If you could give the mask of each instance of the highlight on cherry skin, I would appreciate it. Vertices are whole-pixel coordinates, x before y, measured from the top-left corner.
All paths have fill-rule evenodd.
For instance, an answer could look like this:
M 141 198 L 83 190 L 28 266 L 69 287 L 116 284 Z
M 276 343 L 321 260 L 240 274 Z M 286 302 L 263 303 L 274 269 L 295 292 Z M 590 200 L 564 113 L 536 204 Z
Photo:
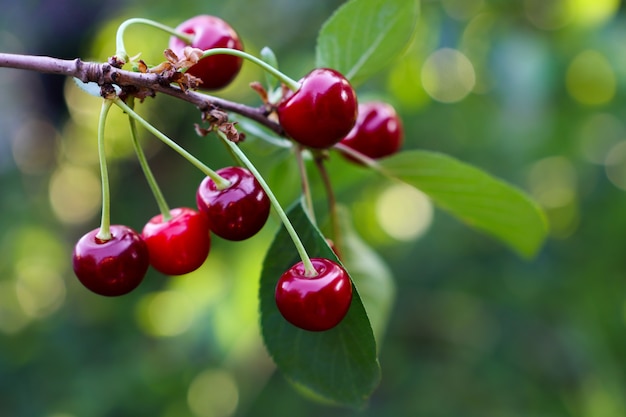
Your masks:
M 347 313 L 352 299 L 352 285 L 348 274 L 344 268 L 332 260 L 324 258 L 312 258 L 311 262 L 317 272 L 317 276 L 307 276 L 303 263 L 299 262 L 286 271 L 279 279 L 275 291 L 275 300 L 279 311 L 286 320 L 295 326 L 308 331 L 323 331 L 330 330 L 341 322 Z
M 186 207 L 170 209 L 171 219 L 164 220 L 163 215 L 159 214 L 151 218 L 143 228 L 142 237 L 148 248 L 150 259 L 150 264 L 158 271 L 166 275 L 182 275 L 198 269 L 205 261 L 209 253 L 211 244 L 209 222 L 205 213 Z
M 393 107 L 387 103 L 379 101 L 373 101 L 359 104 L 356 124 L 346 137 L 341 140 L 340 143 L 372 159 L 377 159 L 397 153 L 402 145 L 404 137 L 403 126 L 400 118 Z M 358 162 L 353 158 L 342 151 L 342 155 L 354 162 Z
M 249 170 L 242 167 L 235 166 L 223 168 L 216 172 L 232 184 L 228 187 L 220 190 L 214 181 L 208 177 L 203 180 L 197 189 L 196 198 L 198 209 L 206 214 L 209 221 L 209 228 L 216 235 L 231 241 L 239 241 L 247 239 L 255 235 L 265 225 L 270 213 L 270 200 L 260 184 Z
M 310 72 L 299 81 L 300 87 L 297 91 L 287 93 L 277 108 L 278 119 L 285 132 L 295 141 L 307 147 L 321 149 L 330 147 L 338 142 L 349 133 L 356 121 L 358 108 L 357 96 L 349 81 L 340 73 L 335 70 L 326 68 L 316 68 Z
M 205 50 L 216 48 L 228 48 L 243 51 L 243 44 L 237 32 L 226 22 L 219 17 L 208 15 L 198 15 L 181 23 L 175 30 L 192 36 L 192 41 L 189 45 L 183 40 L 175 36 L 170 37 L 169 47 L 177 56 L 182 57 L 184 47 L 189 46 Z M 203 80 L 198 88 L 209 90 L 216 90 L 226 87 L 235 77 L 239 72 L 243 62 L 242 58 L 224 54 L 207 56 L 188 69 L 187 73 Z
M 105 296 L 118 296 L 126 294 L 135 289 L 142 281 L 149 267 L 149 255 L 147 245 L 136 231 L 124 225 L 110 225 L 111 240 L 103 240 L 97 237 L 100 228 L 92 230 L 79 239 L 74 248 L 72 259 L 73 269 L 80 282 L 88 289 L 97 294 Z

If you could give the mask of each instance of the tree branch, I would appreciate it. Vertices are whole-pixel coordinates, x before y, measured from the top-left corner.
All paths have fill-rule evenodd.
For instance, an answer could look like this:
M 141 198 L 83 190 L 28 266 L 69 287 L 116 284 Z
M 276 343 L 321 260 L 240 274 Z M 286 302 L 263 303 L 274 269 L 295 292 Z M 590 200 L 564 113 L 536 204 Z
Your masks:
M 147 89 L 152 92 L 159 92 L 193 104 L 202 112 L 215 108 L 239 114 L 257 122 L 280 135 L 284 135 L 284 131 L 280 125 L 267 117 L 266 107 L 254 107 L 189 90 L 185 91 L 171 83 L 165 76 L 155 73 L 143 73 L 124 70 L 107 63 L 86 62 L 79 59 L 67 60 L 44 56 L 24 55 L 18 54 L 0 53 L 0 67 L 28 70 L 49 74 L 54 74 L 77 78 L 83 82 L 94 82 L 101 86 L 111 84 L 117 85 L 122 88 L 134 87 L 138 89 Z

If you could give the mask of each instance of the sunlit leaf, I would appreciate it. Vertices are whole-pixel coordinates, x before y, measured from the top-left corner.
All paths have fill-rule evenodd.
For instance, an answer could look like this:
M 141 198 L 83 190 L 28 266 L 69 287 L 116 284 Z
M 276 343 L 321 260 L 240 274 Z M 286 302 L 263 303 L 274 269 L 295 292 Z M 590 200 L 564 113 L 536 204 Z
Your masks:
M 351 0 L 338 9 L 323 26 L 318 36 L 316 54 L 316 66 L 333 68 L 343 73 L 355 86 L 387 66 L 404 51 L 410 42 L 419 14 L 419 2 L 415 0 Z
M 362 407 L 379 382 L 380 370 L 376 355 L 376 344 L 368 318 L 356 288 L 349 312 L 340 324 L 331 330 L 323 332 L 310 332 L 297 328 L 286 321 L 276 307 L 274 296 L 276 282 L 283 273 L 300 259 L 284 227 L 277 235 L 268 252 L 264 262 L 260 285 L 260 303 L 262 332 L 267 349 L 282 373 L 297 386 L 317 397 L 333 403 L 354 407 Z M 305 213 L 301 204 L 296 204 L 287 214 L 304 244 L 310 256 L 337 259 L 324 238 Z
M 423 191 L 438 205 L 471 226 L 484 231 L 497 238 L 525 257 L 533 257 L 541 246 L 547 236 L 547 223 L 544 214 L 537 204 L 517 188 L 491 176 L 482 170 L 451 157 L 439 153 L 423 151 L 405 151 L 385 159 L 380 162 L 383 171 L 388 175 L 399 179 Z

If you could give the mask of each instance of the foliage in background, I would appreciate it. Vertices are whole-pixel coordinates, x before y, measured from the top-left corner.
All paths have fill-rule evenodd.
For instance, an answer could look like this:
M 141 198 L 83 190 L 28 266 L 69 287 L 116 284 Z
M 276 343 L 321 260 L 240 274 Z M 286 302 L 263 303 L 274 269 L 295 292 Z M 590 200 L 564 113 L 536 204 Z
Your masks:
M 410 138 L 406 148 L 448 153 L 530 190 L 547 212 L 554 239 L 528 264 L 495 243 L 465 228 L 439 210 L 434 213 L 421 196 L 412 194 L 333 157 L 331 167 L 341 173 L 335 184 L 340 191 L 353 181 L 363 181 L 366 191 L 340 193 L 342 202 L 356 210 L 355 227 L 362 238 L 381 252 L 398 280 L 397 299 L 379 355 L 384 371 L 381 385 L 363 415 L 472 415 L 622 416 L 626 387 L 622 358 L 626 352 L 623 249 L 624 149 L 622 44 L 624 16 L 616 1 L 568 1 L 544 2 L 452 1 L 424 2 L 415 43 L 401 60 L 362 88 L 385 91 L 401 112 Z M 97 109 L 66 86 L 67 100 L 62 102 L 54 80 L 2 70 L 0 179 L 2 220 L 0 271 L 0 415 L 130 416 L 293 415 L 351 415 L 347 411 L 318 406 L 300 396 L 286 395 L 283 377 L 274 373 L 258 337 L 256 297 L 261 261 L 278 223 L 242 247 L 219 241 L 210 262 L 199 273 L 174 282 L 154 274 L 139 296 L 116 303 L 90 296 L 75 284 L 64 255 L 85 226 L 95 224 L 98 205 L 94 144 Z M 112 49 L 109 38 L 121 20 L 147 9 L 152 18 L 176 22 L 200 11 L 222 15 L 240 29 L 249 49 L 258 38 L 273 46 L 286 73 L 302 75 L 311 64 L 316 31 L 339 3 L 261 1 L 203 5 L 191 2 L 151 5 L 138 1 L 104 9 L 99 27 L 79 17 L 53 31 L 55 42 L 66 45 L 68 57 L 93 56 L 103 60 Z M 125 123 L 120 122 L 113 148 L 116 160 L 116 216 L 130 224 L 144 223 L 150 195 L 132 158 Z M 40 19 L 42 26 L 22 24 L 47 8 L 11 3 L 2 17 L 1 48 L 53 54 L 54 50 L 36 44 L 55 19 Z M 142 109 L 158 123 L 160 114 L 169 114 L 163 129 L 196 151 L 211 153 L 210 159 L 228 161 L 225 152 L 194 137 L 194 109 L 159 98 Z M 152 142 L 146 142 L 171 200 L 187 204 L 200 178 L 179 159 Z M 279 151 L 265 154 L 260 146 L 256 154 L 263 171 L 278 177 L 290 163 Z M 238 100 L 255 100 L 245 84 L 261 75 L 253 68 L 245 68 L 237 84 L 222 94 Z M 137 32 L 138 50 L 155 50 L 164 39 Z M 280 192 L 281 201 L 292 201 L 294 184 Z M 403 220 L 415 217 L 427 219 L 422 227 Z M 391 222 L 379 213 L 394 208 Z M 77 45 L 74 25 L 83 25 Z M 452 66 L 462 69 L 457 75 L 444 71 Z M 27 93 L 18 88 L 26 82 L 33 86 Z M 61 111 L 67 103 L 70 119 Z M 71 216 L 62 214 L 71 203 Z

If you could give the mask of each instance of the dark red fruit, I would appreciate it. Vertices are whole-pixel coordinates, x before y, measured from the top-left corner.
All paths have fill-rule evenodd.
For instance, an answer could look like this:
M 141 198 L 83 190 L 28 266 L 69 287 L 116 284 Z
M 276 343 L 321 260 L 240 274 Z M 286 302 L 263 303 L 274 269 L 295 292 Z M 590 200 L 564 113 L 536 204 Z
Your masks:
M 73 253 L 73 269 L 80 282 L 87 288 L 95 293 L 105 296 L 118 296 L 128 293 L 137 287 L 143 279 L 149 266 L 149 253 L 145 243 L 137 232 L 127 226 L 119 225 L 110 225 L 111 239 L 104 241 L 96 236 L 100 229 L 95 229 L 84 235 L 76 244 Z
M 238 241 L 246 239 L 256 234 L 264 225 L 268 218 L 270 210 L 270 202 L 268 197 L 257 180 L 249 170 L 241 167 L 228 167 L 217 171 L 220 176 L 230 181 L 232 186 L 222 190 L 218 189 L 214 181 L 207 177 L 202 181 L 197 191 L 196 198 L 198 208 L 206 214 L 209 220 L 209 226 L 212 232 L 221 237 L 228 240 Z
M 147 245 L 150 257 L 150 264 L 161 273 L 168 275 L 181 275 L 194 271 L 202 265 L 208 256 L 210 248 L 210 238 L 209 223 L 206 214 L 190 208 L 177 208 L 170 210 L 171 218 L 165 222 L 161 214 L 153 217 L 143 228 L 142 237 Z
M 340 73 L 331 69 L 319 68 L 312 71 L 300 80 L 301 87 L 296 91 L 288 94 L 279 105 L 277 109 L 279 121 L 285 131 L 294 141 L 311 148 L 327 148 L 337 143 L 350 132 L 356 121 L 358 108 L 356 94 L 347 79 Z
M 318 274 L 312 277 L 306 276 L 304 265 L 300 262 L 294 265 L 281 276 L 276 286 L 275 297 L 277 307 L 285 319 L 295 326 L 310 331 L 323 331 L 331 329 L 340 323 L 347 313 L 352 299 L 352 287 L 350 279 L 345 269 L 338 264 L 328 259 L 322 258 L 314 258 L 310 260 Z
M 243 45 L 238 35 L 230 25 L 218 17 L 207 15 L 199 15 L 184 21 L 175 30 L 194 36 L 190 45 L 181 39 L 174 36 L 170 38 L 169 47 L 178 57 L 184 56 L 183 49 L 188 46 L 205 50 L 216 48 L 227 48 L 243 50 Z M 186 72 L 202 80 L 201 89 L 215 90 L 227 86 L 237 75 L 242 65 L 242 59 L 233 55 L 220 54 L 203 58 Z
M 355 125 L 348 135 L 340 141 L 342 144 L 352 149 L 373 159 L 377 159 L 394 154 L 400 149 L 403 141 L 403 127 L 401 121 L 394 108 L 387 103 L 375 101 L 362 104 L 358 107 L 358 117 Z M 345 154 L 344 155 L 349 159 L 354 161 L 354 159 Z

